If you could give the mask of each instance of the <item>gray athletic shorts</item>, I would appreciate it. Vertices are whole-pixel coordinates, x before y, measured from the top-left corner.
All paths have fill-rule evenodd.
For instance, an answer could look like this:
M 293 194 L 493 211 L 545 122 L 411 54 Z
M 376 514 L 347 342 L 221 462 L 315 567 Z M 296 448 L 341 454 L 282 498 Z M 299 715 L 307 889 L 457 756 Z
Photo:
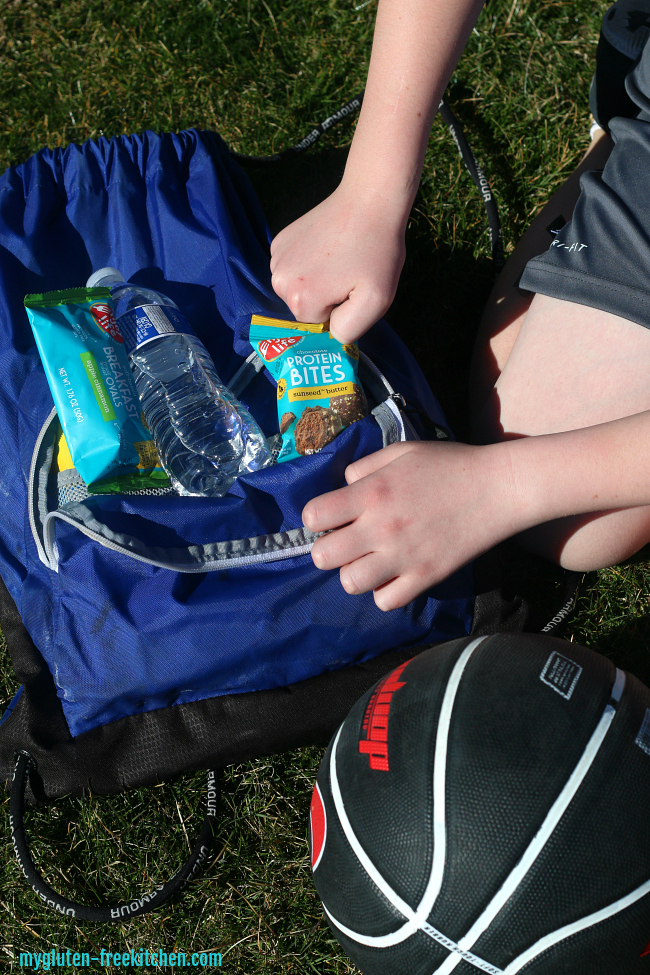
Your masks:
M 604 27 L 618 24 L 620 41 L 634 52 L 634 42 L 639 50 L 624 81 L 636 118 L 615 117 L 609 120 L 608 127 L 615 144 L 604 170 L 585 173 L 580 179 L 581 192 L 571 220 L 556 233 L 547 252 L 529 261 L 519 282 L 521 290 L 540 293 L 601 309 L 650 328 L 650 42 L 650 3 L 646 0 L 620 0 L 606 14 Z

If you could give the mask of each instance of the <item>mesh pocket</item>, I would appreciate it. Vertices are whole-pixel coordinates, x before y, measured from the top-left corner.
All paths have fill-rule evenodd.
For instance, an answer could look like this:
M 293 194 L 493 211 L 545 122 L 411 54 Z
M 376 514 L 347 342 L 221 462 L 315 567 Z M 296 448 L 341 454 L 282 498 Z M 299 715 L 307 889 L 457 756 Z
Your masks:
M 58 504 L 59 508 L 71 502 L 81 502 L 91 497 L 83 480 L 74 468 L 58 472 L 57 477 Z M 151 488 L 135 491 L 126 491 L 121 493 L 139 496 L 144 495 L 158 496 L 173 495 L 177 492 L 171 487 Z

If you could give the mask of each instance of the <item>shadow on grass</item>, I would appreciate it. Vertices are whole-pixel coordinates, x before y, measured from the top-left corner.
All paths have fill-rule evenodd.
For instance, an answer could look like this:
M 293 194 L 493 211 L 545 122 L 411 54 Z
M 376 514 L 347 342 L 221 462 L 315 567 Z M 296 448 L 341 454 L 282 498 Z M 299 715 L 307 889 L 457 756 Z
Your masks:
M 620 566 L 602 570 L 599 574 L 599 585 L 589 594 L 592 612 L 596 619 L 596 627 L 592 630 L 585 625 L 585 631 L 590 639 L 589 644 L 592 648 L 610 658 L 615 665 L 630 672 L 648 686 L 650 686 L 650 588 L 648 574 L 648 564 L 650 560 L 650 544 L 646 546 Z
M 648 686 L 650 686 L 650 654 L 648 650 L 650 643 L 650 615 L 635 617 L 602 634 L 594 649 L 608 657 L 620 668 L 630 672 Z
M 504 136 L 495 136 L 493 128 L 477 106 L 474 96 L 475 92 L 462 81 L 458 81 L 447 89 L 445 97 L 466 133 L 470 134 L 473 151 L 493 188 L 495 181 L 499 181 L 499 201 L 504 211 L 517 214 L 525 214 L 527 210 L 527 200 L 524 182 L 511 164 L 513 157 L 510 147 L 504 145 Z
M 272 236 L 276 235 L 286 226 L 327 198 L 337 187 L 343 175 L 348 152 L 347 148 L 340 148 L 306 152 L 278 163 L 261 165 L 249 160 L 242 163 L 257 193 L 268 221 Z

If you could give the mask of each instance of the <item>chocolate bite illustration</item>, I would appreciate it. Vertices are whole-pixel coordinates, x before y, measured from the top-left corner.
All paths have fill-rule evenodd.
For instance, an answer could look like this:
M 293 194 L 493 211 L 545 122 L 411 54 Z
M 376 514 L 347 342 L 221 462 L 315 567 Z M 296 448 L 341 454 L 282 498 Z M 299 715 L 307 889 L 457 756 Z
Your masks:
M 351 394 L 347 394 L 331 397 L 329 403 L 329 408 L 340 416 L 343 422 L 344 426 L 348 426 L 354 422 L 365 417 L 368 413 L 368 406 L 365 394 L 361 386 L 355 383 Z
M 289 428 L 296 418 L 295 414 L 292 412 L 285 412 L 281 417 L 279 430 L 280 434 L 284 434 Z
M 337 413 L 330 409 L 318 406 L 306 408 L 296 426 L 294 438 L 295 448 L 300 455 L 307 455 L 315 453 L 336 437 L 343 430 L 343 421 Z

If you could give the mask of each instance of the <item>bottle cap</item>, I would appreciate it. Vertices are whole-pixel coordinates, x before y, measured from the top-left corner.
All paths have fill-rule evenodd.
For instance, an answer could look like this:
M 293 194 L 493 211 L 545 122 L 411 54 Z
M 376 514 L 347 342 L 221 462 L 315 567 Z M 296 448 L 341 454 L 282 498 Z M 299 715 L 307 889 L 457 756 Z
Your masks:
M 125 278 L 119 270 L 111 267 L 104 267 L 92 273 L 86 283 L 86 287 L 109 287 L 114 284 L 125 282 Z

